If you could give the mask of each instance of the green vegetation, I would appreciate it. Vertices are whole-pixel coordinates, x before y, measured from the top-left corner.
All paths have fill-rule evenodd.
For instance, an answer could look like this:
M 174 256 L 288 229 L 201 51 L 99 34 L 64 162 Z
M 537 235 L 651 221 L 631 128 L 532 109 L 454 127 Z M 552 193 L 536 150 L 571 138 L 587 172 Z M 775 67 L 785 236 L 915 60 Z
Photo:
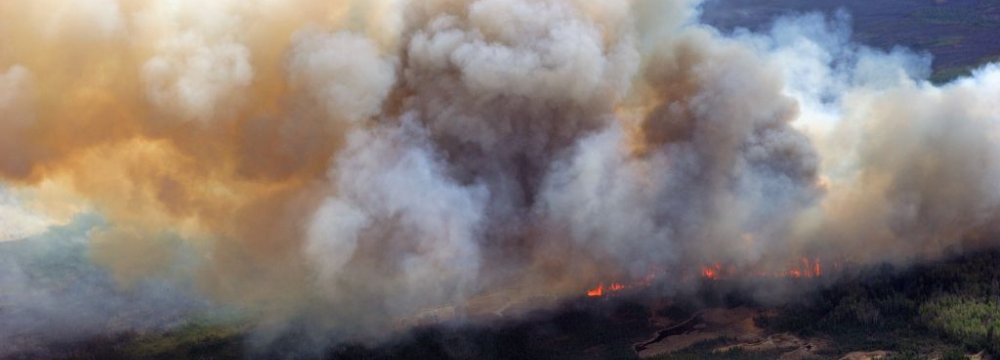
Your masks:
M 771 333 L 790 332 L 805 338 L 822 338 L 830 345 L 815 354 L 820 358 L 838 359 L 849 352 L 883 350 L 892 351 L 891 359 L 965 359 L 965 354 L 986 351 L 994 356 L 1000 355 L 1000 272 L 1000 251 L 986 251 L 900 269 L 889 265 L 864 269 L 806 295 L 798 302 L 784 305 L 771 315 L 757 318 L 756 323 Z M 733 339 L 720 338 L 699 343 L 691 347 L 656 358 L 664 360 L 703 359 L 775 359 L 790 348 L 760 352 L 737 350 L 721 353 L 713 350 L 736 343 Z M 701 298 L 711 306 L 752 305 L 752 301 L 735 299 L 720 305 L 708 300 L 719 297 L 702 294 Z
M 772 331 L 787 331 L 806 336 L 817 336 L 832 339 L 835 348 L 830 352 L 842 354 L 851 351 L 882 349 L 898 352 L 898 358 L 914 358 L 921 354 L 936 352 L 971 352 L 988 351 L 996 356 L 1000 354 L 997 338 L 1000 326 L 1000 254 L 994 251 L 960 257 L 947 261 L 913 267 L 901 272 L 888 266 L 866 271 L 813 294 L 802 302 L 784 306 L 776 316 L 758 319 L 758 324 Z
M 941 36 L 943 37 L 929 39 L 927 42 L 919 44 L 922 47 L 927 48 L 950 47 L 958 46 L 962 44 L 965 38 L 961 36 Z
M 205 322 L 195 321 L 176 330 L 161 334 L 150 334 L 137 337 L 124 348 L 123 352 L 128 358 L 157 359 L 187 359 L 205 357 L 213 357 L 234 358 L 239 357 L 241 344 L 239 340 L 247 328 L 226 324 L 214 324 Z
M 922 320 L 930 328 L 945 336 L 950 340 L 960 343 L 967 348 L 988 348 L 1000 341 L 997 335 L 1000 334 L 1000 303 L 995 299 L 986 299 L 968 298 L 952 295 L 944 295 L 929 301 L 921 305 L 920 312 Z
M 936 84 L 943 84 L 962 76 L 966 76 L 974 69 L 990 61 L 1000 60 L 1000 42 L 996 42 L 996 30 L 1000 25 L 1000 1 L 980 1 L 850 0 L 729 0 L 725 1 L 709 1 L 704 4 L 702 19 L 707 23 L 727 31 L 741 27 L 752 29 L 766 29 L 779 16 L 813 12 L 818 11 L 829 15 L 841 9 L 850 14 L 851 39 L 863 45 L 890 51 L 899 45 L 918 52 L 933 54 L 933 72 L 929 79 Z
M 959 78 L 970 75 L 972 71 L 989 63 L 1000 62 L 1000 55 L 994 55 L 981 58 L 971 65 L 948 67 L 937 69 L 932 73 L 929 79 L 933 84 L 944 84 Z
M 250 325 L 227 314 L 216 315 L 195 319 L 171 331 L 141 334 L 131 333 L 123 334 L 108 338 L 95 338 L 74 346 L 62 359 L 73 360 L 142 359 L 234 359 L 244 357 L 243 339 Z
M 1000 25 L 1000 20 L 990 16 L 990 8 L 988 6 L 937 6 L 918 9 L 911 13 L 910 17 L 914 20 L 919 23 L 938 25 L 959 25 L 990 28 L 994 28 Z
M 804 338 L 820 338 L 830 345 L 816 353 L 820 358 L 837 359 L 849 352 L 883 350 L 894 352 L 890 359 L 962 358 L 963 354 L 985 351 L 1000 356 L 1000 251 L 988 251 L 900 269 L 888 265 L 861 270 L 800 297 L 798 302 L 785 305 L 756 320 L 759 326 L 772 333 L 789 332 Z M 405 336 L 383 344 L 339 343 L 325 349 L 312 347 L 315 352 L 304 354 L 294 352 L 302 334 L 290 333 L 288 343 L 266 353 L 248 355 L 261 358 L 406 359 L 476 358 L 497 359 L 541 358 L 570 359 L 636 359 L 632 345 L 658 330 L 647 321 L 651 310 L 647 304 L 623 298 L 569 302 L 557 310 L 537 312 L 525 318 L 486 325 L 432 326 L 414 329 Z M 251 326 L 238 317 L 215 316 L 195 320 L 166 333 L 128 334 L 108 339 L 98 339 L 74 348 L 70 359 L 208 359 L 244 358 L 248 356 L 244 341 Z M 691 298 L 681 299 L 672 306 L 656 310 L 661 317 L 684 318 L 705 307 L 756 306 L 743 290 L 728 291 L 710 286 Z M 736 344 L 734 339 L 721 338 L 703 342 L 660 358 L 664 360 L 705 359 L 773 359 L 789 349 L 756 352 L 737 349 L 721 353 L 713 351 L 721 346 Z

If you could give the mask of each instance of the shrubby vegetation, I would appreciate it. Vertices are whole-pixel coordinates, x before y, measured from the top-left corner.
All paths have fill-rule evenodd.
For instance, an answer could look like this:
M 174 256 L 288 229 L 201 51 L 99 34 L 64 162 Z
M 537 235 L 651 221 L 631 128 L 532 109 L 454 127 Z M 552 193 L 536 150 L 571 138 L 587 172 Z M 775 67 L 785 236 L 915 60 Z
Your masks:
M 997 352 L 998 348 L 996 344 L 1000 341 L 1000 304 L 994 299 L 981 299 L 965 297 L 954 295 L 944 295 L 931 300 L 921 305 L 920 310 L 921 319 L 927 326 L 951 340 L 962 344 L 968 348 L 979 347 Z
M 899 270 L 888 265 L 859 272 L 809 296 L 801 302 L 787 305 L 776 316 L 758 319 L 758 324 L 774 331 L 788 331 L 808 336 L 821 336 L 833 338 L 839 352 L 867 349 L 884 349 L 898 352 L 900 358 L 915 358 L 917 354 L 925 354 L 936 351 L 946 354 L 952 351 L 978 352 L 985 350 L 1000 357 L 1000 260 L 1000 252 L 989 251 Z
M 791 332 L 801 336 L 827 338 L 832 347 L 822 351 L 821 356 L 834 359 L 853 351 L 888 350 L 895 353 L 892 359 L 925 359 L 931 354 L 944 359 L 959 359 L 966 353 L 989 351 L 996 359 L 1000 353 L 1000 251 L 988 251 L 906 268 L 883 266 L 863 269 L 801 297 L 800 301 L 779 307 L 771 316 L 757 318 L 757 324 L 770 332 Z M 569 303 L 555 311 L 542 311 L 523 319 L 501 321 L 490 325 L 435 326 L 419 328 L 392 342 L 375 346 L 359 343 L 334 344 L 320 353 L 296 354 L 295 334 L 289 334 L 290 345 L 271 348 L 260 354 L 248 354 L 245 347 L 248 325 L 238 319 L 195 319 L 189 325 L 161 334 L 135 334 L 91 341 L 74 348 L 66 358 L 81 359 L 147 358 L 160 359 L 183 358 L 339 358 L 384 359 L 497 358 L 636 359 L 631 345 L 657 331 L 647 320 L 651 309 L 644 303 L 622 298 L 593 301 L 586 299 Z M 721 282 L 706 283 L 706 288 L 689 298 L 678 298 L 675 305 L 658 310 L 658 315 L 682 319 L 706 307 L 756 306 L 748 291 L 728 288 Z M 783 350 L 756 352 L 737 350 L 724 353 L 712 353 L 719 346 L 731 343 L 734 339 L 714 339 L 666 356 L 662 359 L 775 359 Z

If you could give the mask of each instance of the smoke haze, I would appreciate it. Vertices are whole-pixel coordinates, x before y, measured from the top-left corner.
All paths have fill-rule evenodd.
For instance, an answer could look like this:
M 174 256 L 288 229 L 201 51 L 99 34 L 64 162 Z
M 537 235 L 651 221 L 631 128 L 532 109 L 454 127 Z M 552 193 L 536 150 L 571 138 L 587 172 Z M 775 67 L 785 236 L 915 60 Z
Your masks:
M 96 215 L 102 220 L 81 230 L 89 272 L 107 271 L 113 282 L 100 286 L 149 294 L 149 279 L 173 279 L 208 301 L 258 313 L 265 325 L 307 318 L 319 329 L 377 335 L 428 309 L 451 306 L 461 319 L 468 303 L 499 293 L 507 300 L 577 296 L 598 282 L 641 279 L 652 273 L 665 282 L 718 261 L 743 268 L 779 270 L 801 257 L 902 264 L 993 244 L 1000 197 L 1000 66 L 990 64 L 946 85 L 928 83 L 931 58 L 904 49 L 878 50 L 850 42 L 850 16 L 810 14 L 778 20 L 768 31 L 723 33 L 699 22 L 697 0 L 417 0 L 361 1 L 15 0 L 0 3 L 0 179 L 0 240 L 40 235 L 46 227 Z M 13 272 L 0 279 L 0 319 L 24 319 L 3 306 L 24 307 L 47 286 Z M 66 307 L 56 302 L 48 310 L 32 310 L 34 325 L 87 322 L 54 311 Z M 153 307 L 180 311 L 206 305 L 178 300 Z M 24 331 L 0 326 L 0 342 Z M 89 301 L 118 296 L 95 292 Z

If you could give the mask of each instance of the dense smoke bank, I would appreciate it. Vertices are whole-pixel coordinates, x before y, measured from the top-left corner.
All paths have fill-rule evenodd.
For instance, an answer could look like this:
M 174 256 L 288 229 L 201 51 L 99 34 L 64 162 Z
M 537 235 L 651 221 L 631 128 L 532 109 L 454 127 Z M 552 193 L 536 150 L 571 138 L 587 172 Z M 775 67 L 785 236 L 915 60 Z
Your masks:
M 88 259 L 110 270 L 118 287 L 131 288 L 151 277 L 182 276 L 210 300 L 259 313 L 265 325 L 306 318 L 320 329 L 346 329 L 355 336 L 396 329 L 415 313 L 449 306 L 459 319 L 485 299 L 578 296 L 599 281 L 638 281 L 653 275 L 668 284 L 710 262 L 763 271 L 780 270 L 800 257 L 902 263 L 992 244 L 1000 196 L 999 121 L 1000 67 L 991 65 L 941 87 L 928 83 L 930 58 L 901 49 L 883 51 L 850 43 L 848 17 L 812 15 L 780 20 L 766 33 L 723 33 L 697 22 L 697 1 L 637 0 L 210 1 L 160 0 L 13 1 L 0 2 L 0 176 L 30 214 L 7 217 L 58 222 L 89 211 L 107 220 L 89 232 Z M 10 227 L 39 226 L 24 220 Z

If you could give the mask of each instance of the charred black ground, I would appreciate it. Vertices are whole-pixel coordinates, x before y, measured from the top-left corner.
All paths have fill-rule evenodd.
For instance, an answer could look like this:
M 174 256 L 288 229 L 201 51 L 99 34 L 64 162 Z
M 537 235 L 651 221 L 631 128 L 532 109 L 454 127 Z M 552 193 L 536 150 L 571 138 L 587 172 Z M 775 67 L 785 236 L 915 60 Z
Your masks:
M 702 331 L 701 327 L 684 325 L 704 312 L 716 309 L 752 309 L 759 312 L 754 321 L 766 336 L 785 333 L 827 344 L 813 356 L 819 359 L 837 359 L 850 352 L 884 350 L 900 360 L 985 352 L 1000 356 L 1000 250 L 955 256 L 945 260 L 902 269 L 887 265 L 863 269 L 805 294 L 793 303 L 775 307 L 763 305 L 742 294 L 748 290 L 723 280 L 703 282 L 698 293 L 665 299 L 642 292 L 602 298 L 583 298 L 568 302 L 554 310 L 536 311 L 519 320 L 503 320 L 484 325 L 439 324 L 419 327 L 379 344 L 348 342 L 331 345 L 318 352 L 312 344 L 302 347 L 304 331 L 291 331 L 276 340 L 266 350 L 254 351 L 240 325 L 196 322 L 164 334 L 127 334 L 90 340 L 77 344 L 64 344 L 56 358 L 81 359 L 272 358 L 381 359 L 636 359 L 635 345 L 657 337 L 657 333 L 681 325 L 679 332 L 668 332 L 664 338 Z M 701 341 L 673 353 L 650 357 L 656 359 L 770 359 L 793 349 L 784 348 L 761 351 L 735 349 L 719 353 L 718 348 L 739 343 L 740 339 L 725 336 Z M 655 317 L 668 318 L 674 323 L 656 327 L 650 320 Z M 805 279 L 785 279 L 777 281 L 812 282 Z

